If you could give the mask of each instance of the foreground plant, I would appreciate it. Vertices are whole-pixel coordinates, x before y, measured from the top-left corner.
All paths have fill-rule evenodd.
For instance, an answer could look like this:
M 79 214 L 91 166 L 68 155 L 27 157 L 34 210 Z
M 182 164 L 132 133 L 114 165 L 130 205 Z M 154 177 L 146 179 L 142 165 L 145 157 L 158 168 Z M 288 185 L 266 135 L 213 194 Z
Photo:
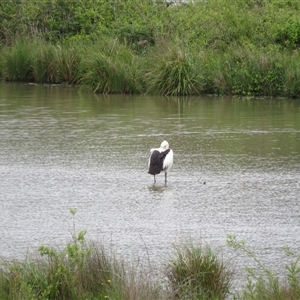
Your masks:
M 229 292 L 232 277 L 232 273 L 225 264 L 208 245 L 202 246 L 203 245 L 184 244 L 179 246 L 175 246 L 176 252 L 175 257 L 166 265 L 166 275 L 174 297 L 181 299 L 225 299 Z
M 293 259 L 290 265 L 286 265 L 287 277 L 282 283 L 279 279 L 271 270 L 261 263 L 252 250 L 247 248 L 244 240 L 238 241 L 235 235 L 227 235 L 227 244 L 236 251 L 241 251 L 245 253 L 254 260 L 258 267 L 258 269 L 250 268 L 246 268 L 247 276 L 247 284 L 245 288 L 238 297 L 239 299 L 250 300 L 264 299 L 271 300 L 292 300 L 300 299 L 300 254 L 293 251 L 288 247 L 284 247 L 285 254 Z
M 74 300 L 78 299 L 107 299 L 124 300 L 147 299 L 159 299 L 159 290 L 156 285 L 150 280 L 149 276 L 139 276 L 131 269 L 126 266 L 123 262 L 119 262 L 114 256 L 108 255 L 103 246 L 92 243 L 87 243 L 85 238 L 86 234 L 85 230 L 75 233 L 75 225 L 73 222 L 73 232 L 71 241 L 61 250 L 54 249 L 53 247 L 45 246 L 39 247 L 39 256 L 35 258 L 29 257 L 24 261 L 3 262 L 0 266 L 0 299 L 13 300 L 55 300 L 70 299 Z M 70 211 L 73 216 L 76 214 L 76 210 L 72 209 Z

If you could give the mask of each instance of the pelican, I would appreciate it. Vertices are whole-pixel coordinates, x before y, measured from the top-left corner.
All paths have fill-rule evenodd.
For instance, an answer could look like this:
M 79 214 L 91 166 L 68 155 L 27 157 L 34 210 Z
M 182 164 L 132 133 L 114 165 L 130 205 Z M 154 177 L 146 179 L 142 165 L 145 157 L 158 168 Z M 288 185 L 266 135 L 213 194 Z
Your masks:
M 169 144 L 168 142 L 164 140 L 161 144 L 159 148 L 152 148 L 150 151 L 150 156 L 148 166 L 148 173 L 154 175 L 154 183 L 156 183 L 155 175 L 159 174 L 161 172 L 165 172 L 165 184 L 167 184 L 167 174 L 168 170 L 172 167 L 173 163 L 173 151 L 169 148 Z

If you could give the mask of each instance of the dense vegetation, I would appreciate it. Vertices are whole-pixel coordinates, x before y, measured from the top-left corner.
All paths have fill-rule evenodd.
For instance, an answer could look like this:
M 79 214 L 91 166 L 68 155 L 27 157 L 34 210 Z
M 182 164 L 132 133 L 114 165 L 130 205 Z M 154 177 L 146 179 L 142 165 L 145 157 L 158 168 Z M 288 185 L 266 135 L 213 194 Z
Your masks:
M 207 244 L 199 243 L 183 242 L 174 246 L 174 250 L 163 264 L 161 272 L 156 268 L 139 265 L 133 268 L 123 261 L 117 259 L 111 251 L 107 251 L 102 245 L 85 241 L 86 230 L 77 233 L 74 231 L 71 239 L 64 248 L 58 249 L 43 245 L 39 247 L 39 252 L 37 256 L 29 256 L 24 260 L 7 261 L 2 259 L 0 263 L 0 299 L 12 300 L 16 299 L 31 300 L 50 300 L 77 299 L 96 300 L 100 299 L 131 300 L 139 299 L 150 300 L 173 300 L 177 299 L 222 300 L 227 299 L 256 300 L 260 299 L 281 300 L 295 300 L 300 298 L 300 269 L 299 265 L 300 255 L 285 247 L 286 255 L 291 258 L 291 263 L 286 266 L 286 272 L 281 280 L 268 268 L 259 261 L 251 249 L 247 248 L 244 241 L 238 241 L 234 235 L 227 235 L 227 245 L 234 251 L 241 251 L 253 259 L 257 265 L 256 269 L 246 267 L 247 279 L 247 284 L 237 290 L 234 281 L 237 275 L 232 267 L 234 260 L 225 262 L 224 258 L 215 250 Z M 71 213 L 75 216 L 76 210 L 72 209 Z
M 77 84 L 85 89 L 102 93 L 155 93 L 168 95 L 217 94 L 260 96 L 281 96 L 298 98 L 300 94 L 300 57 L 298 51 L 300 43 L 300 0 L 196 0 L 192 1 L 114 0 L 35 0 L 29 1 L 7 0 L 0 3 L 0 76 L 9 81 L 27 81 L 47 83 L 58 83 L 65 82 Z

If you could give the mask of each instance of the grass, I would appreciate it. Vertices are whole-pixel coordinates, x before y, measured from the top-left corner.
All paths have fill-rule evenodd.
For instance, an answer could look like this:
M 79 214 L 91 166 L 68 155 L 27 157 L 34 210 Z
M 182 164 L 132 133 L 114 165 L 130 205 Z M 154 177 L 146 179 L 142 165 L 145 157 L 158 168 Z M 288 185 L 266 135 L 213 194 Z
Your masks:
M 197 87 L 198 83 L 197 72 L 194 66 L 192 56 L 183 48 L 167 44 L 162 44 L 155 49 L 149 59 L 148 66 L 149 64 L 149 69 L 146 75 L 146 80 L 148 88 L 148 92 L 156 94 L 167 95 L 188 95 L 199 94 Z
M 49 44 L 40 42 L 33 46 L 32 50 L 33 52 L 33 56 L 31 64 L 32 75 L 32 79 L 38 83 L 56 83 L 59 81 L 58 78 L 56 63 L 55 58 L 55 47 Z
M 23 261 L 13 261 L 9 262 L 3 260 L 0 266 L 0 299 L 19 299 L 30 300 L 37 299 L 41 300 L 51 299 L 55 300 L 62 299 L 118 299 L 122 300 L 149 299 L 158 299 L 159 290 L 152 280 L 149 275 L 137 274 L 137 272 L 123 262 L 116 259 L 114 255 L 110 254 L 100 245 L 93 242 L 87 242 L 85 238 L 86 231 L 81 231 L 78 233 L 73 233 L 72 238 L 63 249 L 59 250 L 45 245 L 39 247 L 39 252 L 37 257 L 29 256 Z M 71 209 L 73 215 L 77 212 Z
M 154 46 L 145 45 L 142 53 L 134 52 L 130 46 L 115 39 L 105 37 L 92 41 L 85 39 L 55 45 L 38 39 L 26 40 L 19 40 L 11 46 L 6 46 L 0 49 L 0 75 L 7 81 L 28 81 L 40 83 L 61 83 L 65 82 L 78 85 L 83 91 L 98 93 L 125 93 L 138 94 L 145 93 L 165 95 L 174 95 L 224 94 L 229 95 L 285 97 L 299 98 L 300 69 L 296 66 L 300 64 L 300 56 L 297 51 L 292 52 L 280 50 L 275 47 L 257 49 L 248 45 L 239 46 L 234 44 L 228 47 L 226 52 L 218 52 L 206 49 L 190 50 L 187 46 L 161 39 L 157 40 Z
M 126 45 L 122 45 L 117 39 L 107 39 L 98 41 L 96 43 L 90 44 L 90 47 L 84 49 L 81 61 L 78 67 L 77 80 L 82 89 L 98 93 L 141 93 L 141 82 L 139 76 L 139 65 L 137 57 L 133 53 Z
M 226 299 L 231 287 L 232 273 L 220 257 L 219 258 L 209 245 L 195 245 L 187 243 L 184 243 L 175 247 L 176 251 L 176 255 L 170 261 L 167 265 L 165 273 L 174 298 L 185 299 Z
M 73 83 L 75 79 L 76 71 L 79 61 L 78 50 L 76 46 L 72 44 L 60 45 L 53 45 L 49 43 L 45 43 L 38 41 L 33 44 L 33 56 L 31 68 L 32 70 L 32 80 L 38 83 Z
M 32 70 L 31 68 L 33 59 L 32 50 L 31 44 L 29 44 L 23 41 L 17 41 L 13 47 L 8 47 L 4 48 L 1 52 L 3 67 L 2 66 L 3 71 L 3 75 L 6 80 L 11 81 L 30 81 L 32 78 Z
M 72 84 L 71 83 L 75 82 L 76 73 L 77 71 L 78 65 L 80 61 L 80 54 L 79 56 L 80 50 L 75 43 L 73 44 L 71 43 L 67 45 L 57 45 L 55 48 L 55 59 L 56 63 L 57 75 L 59 79 L 59 81 L 68 83 Z
M 234 235 L 228 235 L 227 242 L 229 247 L 235 251 L 245 253 L 254 260 L 258 268 L 246 268 L 247 282 L 238 292 L 233 293 L 233 285 L 235 274 L 230 266 L 211 246 L 187 242 L 182 242 L 174 246 L 174 250 L 166 260 L 161 274 L 163 279 L 158 278 L 159 274 L 153 274 L 153 270 L 142 268 L 133 267 L 118 259 L 101 245 L 94 242 L 86 242 L 86 231 L 82 230 L 77 233 L 73 233 L 70 241 L 61 250 L 43 245 L 39 247 L 38 255 L 32 256 L 28 255 L 24 260 L 13 260 L 9 261 L 2 259 L 0 266 L 0 299 L 15 300 L 19 299 L 26 300 L 86 299 L 91 300 L 105 299 L 124 300 L 152 300 L 199 299 L 203 300 L 210 299 L 219 300 L 228 299 L 255 300 L 259 299 L 272 300 L 295 300 L 300 298 L 300 254 L 287 247 L 284 248 L 285 254 L 291 259 L 291 263 L 286 266 L 286 276 L 280 280 L 272 271 L 260 262 L 251 249 L 247 248 L 244 241 L 238 241 Z
M 66 82 L 71 83 L 74 81 L 76 73 L 76 68 L 79 60 L 75 46 L 70 44 L 61 46 L 59 45 L 56 46 L 46 42 L 37 39 L 35 40 L 20 40 L 11 47 L 5 47 L 1 50 L 0 61 L 0 73 L 3 78 L 8 81 L 19 81 L 43 83 L 57 83 Z
M 185 248 L 185 259 L 191 258 L 190 266 L 184 266 L 181 256 L 167 264 L 166 276 L 168 277 L 167 287 L 162 285 L 149 271 L 145 269 L 138 271 L 112 256 L 99 244 L 86 242 L 85 237 L 86 231 L 81 231 L 77 234 L 73 234 L 72 240 L 61 250 L 46 246 L 40 246 L 38 257 L 28 257 L 23 261 L 3 261 L 0 270 L 0 299 L 22 299 L 26 300 L 41 299 L 113 299 L 118 300 L 161 299 L 211 299 L 211 295 L 217 299 L 225 299 L 228 287 L 218 287 L 225 270 L 220 262 L 209 248 L 205 248 L 204 252 L 198 247 Z
M 241 251 L 253 259 L 257 266 L 257 268 L 246 268 L 247 278 L 247 283 L 245 288 L 240 293 L 235 296 L 235 299 L 252 300 L 262 299 L 263 300 L 295 300 L 300 299 L 300 268 L 299 264 L 300 260 L 300 254 L 291 250 L 289 247 L 284 247 L 285 255 L 291 259 L 291 263 L 286 266 L 286 273 L 284 279 L 280 280 L 268 267 L 262 264 L 251 249 L 247 248 L 244 240 L 238 241 L 234 235 L 228 235 L 227 240 L 227 245 L 236 251 Z

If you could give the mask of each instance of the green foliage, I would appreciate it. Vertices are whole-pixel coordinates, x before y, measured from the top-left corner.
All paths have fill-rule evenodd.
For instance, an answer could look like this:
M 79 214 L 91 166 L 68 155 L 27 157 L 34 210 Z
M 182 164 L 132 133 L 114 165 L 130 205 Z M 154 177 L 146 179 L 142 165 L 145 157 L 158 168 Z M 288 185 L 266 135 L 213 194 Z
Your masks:
M 286 246 L 287 247 L 284 247 L 285 254 L 292 259 L 292 260 L 291 264 L 286 266 L 287 272 L 288 282 L 293 295 L 295 295 L 299 300 L 300 298 L 300 254 L 297 252 L 293 251 L 290 247 Z
M 235 235 L 227 235 L 227 244 L 236 251 L 241 251 L 245 253 L 254 260 L 258 267 L 258 270 L 253 268 L 246 268 L 247 276 L 247 284 L 245 289 L 241 293 L 241 299 L 250 300 L 262 299 L 273 300 L 300 299 L 300 265 L 299 267 L 300 255 L 297 253 L 292 251 L 288 246 L 284 248 L 286 255 L 292 257 L 293 260 L 290 265 L 286 265 L 287 275 L 287 280 L 281 283 L 279 279 L 271 270 L 261 263 L 252 250 L 246 247 L 245 241 L 238 241 Z
M 82 274 L 86 261 L 90 256 L 92 250 L 85 243 L 84 237 L 86 232 L 82 231 L 72 238 L 74 238 L 72 242 L 68 243 L 66 247 L 61 251 L 55 249 L 47 246 L 40 246 L 39 251 L 41 258 L 36 260 L 28 258 L 25 262 L 15 262 L 8 264 L 5 268 L 1 270 L 1 274 L 0 289 L 2 294 L 6 296 L 2 299 L 76 299 L 77 295 L 81 293 L 80 277 Z
M 79 0 L 75 1 L 55 0 L 44 0 L 22 1 L 6 0 L 0 7 L 0 25 L 1 31 L 0 38 L 3 42 L 10 43 L 17 37 L 21 35 L 32 36 L 43 36 L 46 40 L 54 42 L 58 40 L 71 38 L 75 36 L 91 36 L 96 39 L 99 34 L 106 34 L 112 36 L 116 35 L 121 39 L 125 38 L 131 42 L 137 42 L 142 39 L 153 40 L 153 28 L 154 24 L 153 20 L 160 22 L 159 12 L 162 10 L 150 0 L 145 1 L 133 0 L 129 1 L 117 0 L 112 1 L 100 0 Z
M 57 74 L 57 81 L 59 82 L 63 82 L 72 83 L 75 81 L 77 69 L 80 62 L 80 51 L 77 43 L 76 42 L 72 42 L 67 44 L 57 45 L 55 48 L 55 67 Z
M 251 96 L 284 96 L 298 98 L 300 94 L 300 78 L 298 49 L 300 45 L 300 1 L 266 0 L 210 0 L 178 1 L 176 5 L 160 0 L 130 0 L 126 1 L 84 0 L 73 1 L 55 0 L 43 0 L 23 1 L 7 0 L 0 4 L 0 76 L 11 81 L 28 81 L 54 83 L 66 82 L 79 84 L 83 90 L 101 93 L 151 93 L 167 95 L 224 94 Z
M 82 89 L 92 91 L 98 93 L 139 93 L 141 89 L 138 65 L 137 59 L 128 47 L 119 43 L 118 39 L 103 39 L 91 45 L 87 52 L 84 53 L 78 68 L 77 82 L 80 84 Z
M 117 37 L 121 40 L 125 40 L 131 45 L 137 45 L 141 41 L 145 40 L 150 44 L 154 44 L 154 39 L 155 29 L 160 23 L 160 17 L 162 12 L 161 8 L 165 8 L 158 5 L 154 5 L 153 0 L 146 0 L 142 1 L 136 0 L 129 1 L 114 1 L 114 20 L 111 25 L 112 30 Z
M 300 75 L 299 68 L 300 60 L 300 56 L 298 52 L 295 52 L 291 55 L 287 56 L 285 60 L 284 84 L 284 96 L 290 97 L 293 98 L 299 98 L 300 92 Z
M 240 47 L 238 47 L 230 52 L 226 53 L 222 59 L 222 74 L 224 74 L 227 85 L 227 93 L 250 96 L 261 96 L 265 95 L 272 96 L 277 96 L 282 95 L 283 91 L 284 73 L 284 68 L 283 70 L 281 55 L 273 51 L 265 52 L 265 50 L 261 50 L 259 51 L 255 49 Z
M 146 73 L 145 80 L 147 84 L 149 92 L 164 95 L 184 95 L 199 94 L 197 87 L 198 83 L 197 78 L 197 73 L 194 67 L 194 64 L 189 54 L 185 52 L 185 50 L 176 46 L 162 45 L 150 56 L 148 64 L 149 64 L 149 71 Z
M 0 267 L 0 299 L 12 300 L 17 299 L 29 300 L 88 299 L 92 300 L 101 299 L 131 300 L 146 299 L 200 299 L 227 299 L 230 295 L 231 284 L 234 275 L 228 266 L 209 245 L 197 245 L 189 243 L 185 243 L 175 246 L 175 254 L 167 261 L 164 274 L 167 280 L 164 284 L 164 289 L 157 279 L 153 278 L 148 270 L 140 268 L 139 272 L 135 269 L 130 268 L 123 262 L 118 261 L 113 255 L 108 255 L 103 246 L 93 243 L 86 243 L 86 231 L 72 232 L 72 239 L 61 251 L 45 245 L 39 247 L 39 257 L 28 257 L 23 261 L 2 261 Z M 247 276 L 247 284 L 241 291 L 233 295 L 233 299 L 254 300 L 260 299 L 271 300 L 300 299 L 300 254 L 288 247 L 284 247 L 285 255 L 291 259 L 291 263 L 286 266 L 286 277 L 281 281 L 272 271 L 262 264 L 253 251 L 246 247 L 245 241 L 238 241 L 234 235 L 227 235 L 227 245 L 235 251 L 241 251 L 254 260 L 258 268 L 246 268 Z M 77 210 L 71 209 L 71 213 L 74 219 Z
M 44 256 L 49 267 L 46 274 L 45 273 L 47 280 L 42 292 L 49 299 L 75 299 L 77 295 L 81 293 L 80 278 L 87 260 L 90 255 L 92 250 L 85 244 L 85 237 L 86 231 L 80 231 L 77 235 L 73 235 L 73 241 L 67 244 L 67 245 L 62 251 L 58 251 L 53 248 L 46 246 L 39 246 L 39 252 L 42 258 Z
M 32 51 L 32 45 L 27 43 L 24 41 L 19 41 L 15 43 L 14 48 L 4 48 L 2 53 L 3 59 L 3 73 L 6 80 L 11 81 L 30 81 L 32 78 L 32 62 L 33 58 Z
M 239 45 L 250 43 L 258 47 L 276 44 L 288 49 L 296 49 L 299 45 L 300 4 L 296 1 L 230 0 L 212 0 L 208 1 L 196 0 L 188 2 L 184 1 L 177 5 L 168 5 L 163 1 L 116 0 L 112 1 L 98 0 L 79 0 L 75 1 L 53 0 L 43 0 L 23 1 L 7 0 L 0 4 L 0 39 L 2 43 L 9 44 L 13 43 L 16 37 L 25 36 L 41 37 L 54 43 L 63 39 L 72 39 L 77 36 L 88 36 L 96 40 L 102 34 L 127 42 L 131 46 L 136 48 L 141 41 L 146 41 L 150 45 L 154 45 L 157 38 L 169 38 L 175 43 L 179 41 L 193 49 L 204 47 L 221 51 L 226 51 L 227 47 L 235 43 Z
M 3 77 L 8 81 L 30 81 L 40 83 L 54 83 L 67 82 L 71 83 L 74 81 L 79 61 L 78 51 L 76 46 L 71 43 L 56 46 L 52 44 L 36 39 L 34 40 L 20 40 L 10 47 L 5 47 L 2 49 L 0 61 L 0 69 Z
M 74 218 L 76 213 L 76 209 L 70 209 L 73 219 L 73 228 L 72 239 L 64 248 L 60 250 L 47 246 L 43 245 L 39 247 L 39 255 L 37 258 L 29 257 L 24 261 L 19 261 L 5 262 L 0 265 L 0 299 L 15 300 L 15 299 L 32 300 L 36 300 L 91 299 L 117 299 L 123 300 L 154 299 L 158 299 L 159 295 L 159 291 L 153 283 L 149 276 L 137 276 L 134 271 L 126 267 L 124 263 L 117 261 L 113 255 L 108 255 L 103 246 L 86 242 L 86 231 L 83 230 L 76 233 Z
M 33 55 L 31 67 L 32 71 L 32 79 L 39 83 L 58 83 L 58 77 L 57 70 L 55 62 L 55 47 L 49 44 L 40 42 L 35 45 L 33 43 L 33 49 L 34 55 Z
M 225 299 L 229 292 L 229 290 L 232 274 L 226 267 L 224 263 L 208 245 L 205 246 L 189 244 L 184 244 L 180 246 L 175 246 L 176 254 L 174 258 L 167 264 L 166 271 L 166 275 L 172 290 L 173 295 L 180 299 Z

